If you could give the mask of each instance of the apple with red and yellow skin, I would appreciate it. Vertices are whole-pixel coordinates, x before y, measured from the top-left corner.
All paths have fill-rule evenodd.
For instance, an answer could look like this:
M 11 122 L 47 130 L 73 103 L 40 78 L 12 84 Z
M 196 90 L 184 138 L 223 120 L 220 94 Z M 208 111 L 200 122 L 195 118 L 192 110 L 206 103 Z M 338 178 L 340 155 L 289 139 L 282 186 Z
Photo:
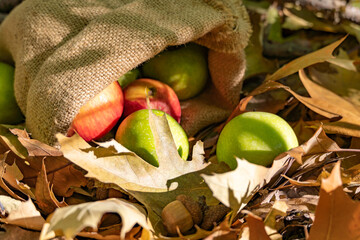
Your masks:
M 264 112 L 246 112 L 234 118 L 229 122 L 225 126 L 221 132 L 217 144 L 216 153 L 218 161 L 227 163 L 231 169 L 235 169 L 237 165 L 236 157 L 240 159 L 244 159 L 252 163 L 268 167 L 271 165 L 276 156 L 290 149 L 298 146 L 298 142 L 297 137 L 289 124 L 283 119 L 275 114 Z
M 138 79 L 128 85 L 124 90 L 124 111 L 123 116 L 125 117 L 136 111 L 143 109 L 157 109 L 162 111 L 172 116 L 179 124 L 181 116 L 181 109 L 179 100 L 176 94 L 172 88 L 166 84 L 156 80 L 141 78 L 143 79 Z
M 108 133 L 116 124 L 120 118 L 123 112 L 124 102 L 123 93 L 119 83 L 115 81 L 80 108 L 78 113 L 73 120 L 71 125 L 68 131 L 67 136 L 72 136 L 76 132 L 86 141 L 96 140 L 102 137 Z

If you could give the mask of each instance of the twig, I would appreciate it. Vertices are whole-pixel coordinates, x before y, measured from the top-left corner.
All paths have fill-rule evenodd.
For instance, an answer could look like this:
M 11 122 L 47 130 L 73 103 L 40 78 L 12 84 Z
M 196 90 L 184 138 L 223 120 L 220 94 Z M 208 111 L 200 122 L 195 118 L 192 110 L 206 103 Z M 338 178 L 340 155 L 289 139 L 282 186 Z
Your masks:
M 348 20 L 360 24 L 360 8 L 355 7 L 348 4 L 348 1 L 344 0 L 288 0 L 275 0 L 278 4 L 282 4 L 286 2 L 293 3 L 297 5 L 312 11 L 318 11 L 324 13 L 325 17 L 337 24 L 341 22 L 341 20 Z

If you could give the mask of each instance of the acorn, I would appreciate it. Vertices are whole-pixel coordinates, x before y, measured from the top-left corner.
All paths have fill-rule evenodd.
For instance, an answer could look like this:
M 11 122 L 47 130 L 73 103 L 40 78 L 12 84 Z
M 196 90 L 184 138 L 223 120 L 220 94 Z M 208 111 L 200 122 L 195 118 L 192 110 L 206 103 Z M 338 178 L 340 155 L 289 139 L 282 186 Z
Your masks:
M 176 200 L 166 205 L 162 212 L 162 217 L 163 223 L 166 229 L 170 234 L 174 235 L 179 233 L 185 233 L 191 229 L 195 224 L 199 225 L 202 221 L 203 215 L 201 208 L 198 202 L 194 201 L 191 197 L 184 195 L 180 195 L 176 197 Z
M 171 202 L 167 205 L 164 208 L 161 215 L 163 223 L 166 229 L 169 233 L 174 235 L 178 233 L 178 232 L 183 233 L 187 232 L 189 230 L 193 227 L 194 223 L 191 214 L 179 200 L 174 200 L 176 201 Z

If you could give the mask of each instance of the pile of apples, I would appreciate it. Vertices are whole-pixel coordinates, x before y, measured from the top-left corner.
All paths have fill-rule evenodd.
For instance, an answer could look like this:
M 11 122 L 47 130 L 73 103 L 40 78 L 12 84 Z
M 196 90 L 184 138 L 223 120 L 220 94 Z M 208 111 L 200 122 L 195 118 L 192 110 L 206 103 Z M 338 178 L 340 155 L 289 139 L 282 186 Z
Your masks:
M 116 132 L 115 139 L 124 146 L 135 153 L 154 166 L 159 166 L 149 122 L 149 109 L 154 109 L 153 113 L 160 116 L 165 113 L 179 154 L 185 161 L 188 157 L 189 147 L 188 139 L 180 124 L 181 114 L 180 100 L 185 100 L 198 95 L 204 88 L 208 79 L 207 56 L 206 48 L 193 44 L 166 50 L 147 62 L 140 67 L 132 70 L 110 85 L 84 105 L 83 105 L 73 121 L 66 135 L 71 136 L 76 132 L 86 141 L 98 140 L 106 135 L 120 122 Z M 140 74 L 145 77 L 139 78 Z
M 182 159 L 187 160 L 189 153 L 189 144 L 187 135 L 180 124 L 181 118 L 181 112 L 180 101 L 197 96 L 204 88 L 209 77 L 207 62 L 207 49 L 198 45 L 191 43 L 184 46 L 169 48 L 146 62 L 139 67 L 130 71 L 111 84 L 83 106 L 73 120 L 67 133 L 67 137 L 77 133 L 86 141 L 98 140 L 108 134 L 112 129 L 116 130 L 115 139 L 125 147 L 134 152 L 149 163 L 157 167 L 159 163 L 156 151 L 154 138 L 149 123 L 149 109 L 158 116 L 166 115 L 173 138 L 179 154 Z M 269 167 L 277 155 L 292 148 L 298 146 L 297 138 L 293 130 L 286 121 L 274 114 L 262 112 L 247 112 L 236 117 L 226 124 L 218 139 L 216 153 L 218 160 L 227 163 L 231 169 L 235 169 L 237 165 L 237 158 L 245 159 L 250 162 Z M 23 116 L 15 101 L 13 86 L 14 68 L 4 63 L 0 63 L 0 115 L 0 124 L 16 124 L 24 120 Z

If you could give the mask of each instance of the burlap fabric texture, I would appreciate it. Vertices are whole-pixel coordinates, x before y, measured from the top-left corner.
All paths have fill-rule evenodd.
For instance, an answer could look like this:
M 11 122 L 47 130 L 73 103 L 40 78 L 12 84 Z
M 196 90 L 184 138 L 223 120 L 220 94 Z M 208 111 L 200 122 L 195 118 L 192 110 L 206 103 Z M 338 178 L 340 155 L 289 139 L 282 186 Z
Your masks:
M 247 43 L 251 29 L 246 11 L 239 0 L 29 0 L 25 0 L 11 12 L 0 26 L 0 60 L 15 64 L 15 95 L 19 105 L 26 117 L 26 127 L 33 137 L 48 144 L 56 145 L 55 133 L 66 133 L 72 120 L 82 105 L 123 74 L 156 55 L 167 47 L 184 44 L 192 41 L 209 48 L 209 65 L 212 82 L 199 97 L 182 102 L 183 115 L 181 124 L 189 135 L 210 124 L 224 120 L 238 101 L 245 64 L 243 50 Z

